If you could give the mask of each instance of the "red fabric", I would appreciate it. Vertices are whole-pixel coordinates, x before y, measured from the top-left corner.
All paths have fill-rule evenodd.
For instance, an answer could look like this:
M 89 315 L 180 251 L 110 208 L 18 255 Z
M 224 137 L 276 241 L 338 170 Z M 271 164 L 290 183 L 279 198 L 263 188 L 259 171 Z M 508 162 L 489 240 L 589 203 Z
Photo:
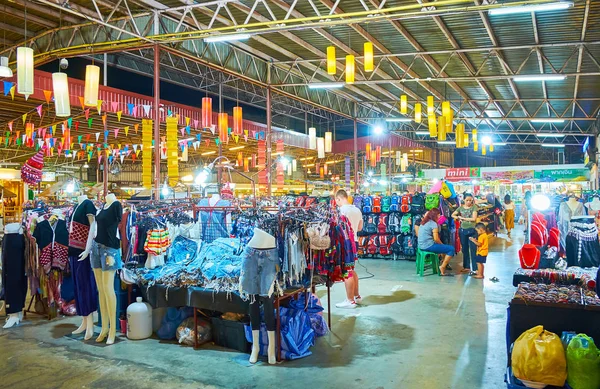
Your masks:
M 547 232 L 543 224 L 534 220 L 531 225 L 530 239 L 530 243 L 536 246 L 542 246 L 546 245 L 548 239 Z
M 547 221 L 542 213 L 537 212 L 533 214 L 532 219 L 532 223 L 535 222 L 537 222 L 541 224 L 545 227 L 547 227 Z
M 73 221 L 72 224 L 72 231 L 69 235 L 69 246 L 83 250 L 87 249 L 86 248 L 88 238 L 90 229 L 90 227 L 80 223 Z

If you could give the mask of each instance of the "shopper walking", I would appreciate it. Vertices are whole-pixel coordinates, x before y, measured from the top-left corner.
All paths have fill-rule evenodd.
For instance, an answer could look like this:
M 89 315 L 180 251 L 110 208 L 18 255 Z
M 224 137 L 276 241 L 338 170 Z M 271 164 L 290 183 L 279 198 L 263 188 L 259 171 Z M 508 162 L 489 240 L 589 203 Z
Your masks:
M 511 198 L 509 194 L 506 194 L 504 198 L 504 215 L 505 225 L 507 232 L 508 237 L 512 236 L 511 235 L 511 230 L 514 229 L 515 209 L 515 205 Z
M 443 244 L 440 238 L 438 223 L 440 215 L 439 209 L 435 208 L 426 213 L 422 220 L 417 232 L 418 242 L 418 246 L 420 250 L 426 251 L 438 254 L 444 254 L 445 256 L 443 261 L 439 268 L 440 276 L 448 276 L 451 274 L 446 274 L 446 267 L 455 254 L 454 246 Z
M 363 225 L 362 212 L 355 206 L 349 203 L 347 191 L 341 189 L 336 192 L 335 199 L 341 214 L 347 217 L 350 222 L 353 231 L 356 244 L 358 248 L 358 237 L 357 233 L 362 230 Z M 343 302 L 336 304 L 336 308 L 352 309 L 356 308 L 357 304 L 362 304 L 362 299 L 359 293 L 359 280 L 355 271 L 351 271 L 348 276 L 344 281 L 346 292 L 346 298 Z
M 478 209 L 474 202 L 474 197 L 470 194 L 465 194 L 464 199 L 464 204 L 457 209 L 452 215 L 453 218 L 460 221 L 459 237 L 463 256 L 463 266 L 462 273 L 471 273 L 473 276 L 477 270 L 477 265 L 475 261 L 476 246 L 470 241 L 470 237 L 477 237 L 477 233 L 475 230 L 475 225 L 477 221 Z

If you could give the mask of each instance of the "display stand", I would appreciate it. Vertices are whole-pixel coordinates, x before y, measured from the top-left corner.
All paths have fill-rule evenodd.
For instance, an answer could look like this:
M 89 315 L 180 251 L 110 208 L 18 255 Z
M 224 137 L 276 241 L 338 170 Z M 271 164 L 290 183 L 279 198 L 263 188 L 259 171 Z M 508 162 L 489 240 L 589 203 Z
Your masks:
M 50 313 L 47 308 L 43 301 L 39 292 L 36 292 L 32 297 L 28 305 L 27 309 L 23 311 L 23 317 L 26 318 L 28 313 L 34 314 L 42 316 L 47 316 L 48 320 L 52 320 Z M 39 302 L 44 309 L 45 310 L 41 313 L 34 310 L 32 312 L 31 308 L 33 304 L 35 308 L 35 304 L 37 303 Z

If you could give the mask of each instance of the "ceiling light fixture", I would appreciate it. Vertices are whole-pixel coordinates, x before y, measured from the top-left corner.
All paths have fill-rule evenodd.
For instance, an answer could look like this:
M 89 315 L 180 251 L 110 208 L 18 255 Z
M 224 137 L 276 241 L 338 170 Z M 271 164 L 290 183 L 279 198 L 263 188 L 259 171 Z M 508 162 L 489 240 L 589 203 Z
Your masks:
M 485 145 L 489 145 L 492 144 L 492 140 L 490 136 L 487 135 L 482 137 L 481 143 Z
M 514 76 L 513 79 L 516 82 L 521 82 L 542 81 L 561 81 L 565 79 L 566 77 L 565 75 L 555 74 L 542 74 L 538 75 L 526 75 Z
M 520 6 L 507 6 L 489 10 L 489 15 L 493 16 L 514 14 L 519 13 L 543 12 L 548 11 L 564 10 L 573 7 L 573 2 L 567 1 L 559 1 L 551 3 L 530 5 Z
M 563 148 L 566 147 L 562 144 L 541 144 L 542 147 L 553 148 Z
M 537 133 L 539 134 L 535 134 L 539 137 L 548 137 L 557 138 L 566 136 L 564 134 L 552 133 Z
M 237 147 L 233 147 L 229 149 L 229 151 L 233 151 L 240 150 L 245 148 L 245 146 L 235 146 Z
M 455 142 L 453 141 L 438 141 L 437 144 L 442 145 L 455 145 Z
M 416 130 L 415 135 L 420 136 L 430 136 L 429 131 L 417 131 Z
M 540 118 L 536 119 L 531 119 L 530 122 L 533 123 L 564 123 L 565 121 L 564 119 L 556 118 Z
M 345 85 L 344 84 L 343 82 L 322 82 L 318 83 L 312 83 L 308 85 L 309 89 L 326 89 L 341 88 Z
M 0 57 L 0 77 L 12 77 L 13 73 L 11 69 L 8 65 L 9 62 L 7 57 Z
M 239 41 L 246 40 L 250 38 L 250 34 L 233 34 L 229 35 L 215 36 L 204 38 L 204 42 L 209 43 L 227 42 L 234 41 Z
M 216 154 L 216 151 L 210 151 L 206 152 L 200 154 L 203 156 L 204 156 Z
M 410 118 L 385 118 L 386 122 L 410 122 L 413 120 Z

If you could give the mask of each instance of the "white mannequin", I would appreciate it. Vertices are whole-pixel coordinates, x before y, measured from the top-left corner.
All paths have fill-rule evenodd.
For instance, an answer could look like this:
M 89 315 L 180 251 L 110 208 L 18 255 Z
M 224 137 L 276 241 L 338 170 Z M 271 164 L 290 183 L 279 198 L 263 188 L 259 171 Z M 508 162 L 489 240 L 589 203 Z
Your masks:
M 100 334 L 95 341 L 99 343 L 108 337 L 106 344 L 110 345 L 114 343 L 116 336 L 116 296 L 114 292 L 114 280 L 116 271 L 112 270 L 104 271 L 100 268 L 93 270 L 97 285 L 99 294 L 99 302 L 102 319 L 102 326 Z M 107 209 L 117 200 L 115 195 L 111 193 L 106 196 L 106 203 L 103 209 Z M 112 266 L 115 258 L 107 257 L 107 263 Z M 96 232 L 95 231 L 94 236 L 95 239 Z
M 276 238 L 263 230 L 258 228 L 254 228 L 254 234 L 252 238 L 248 243 L 249 247 L 257 249 L 272 249 L 276 248 Z M 253 330 L 252 332 L 253 342 L 251 354 L 249 362 L 253 364 L 257 362 L 260 349 L 260 330 Z M 276 344 L 275 337 L 275 331 L 267 331 L 269 343 L 268 344 L 268 364 L 276 364 L 275 345 Z
M 590 215 L 596 215 L 600 209 L 600 198 L 596 197 L 594 197 L 590 203 L 589 201 L 586 205 L 588 209 Z
M 579 203 L 576 197 L 570 197 L 567 203 L 572 212 L 575 213 Z
M 211 206 L 215 206 L 221 198 L 219 194 L 217 193 L 215 194 L 213 194 L 209 199 L 209 205 Z
M 93 314 L 89 314 L 88 316 L 82 317 L 82 324 L 71 334 L 79 334 L 85 332 L 84 340 L 88 340 L 91 339 L 94 333 L 94 329 Z M 79 261 L 83 261 L 88 257 L 91 250 L 92 243 L 95 236 L 96 229 L 95 216 L 91 215 L 87 215 L 88 220 L 90 227 L 88 238 L 86 245 L 86 249 L 79 255 Z M 87 195 L 80 195 L 78 198 L 78 204 L 81 205 L 84 201 L 88 199 Z
M 8 314 L 7 320 L 3 328 L 5 329 L 10 328 L 19 324 L 23 317 L 23 312 L 22 312 Z M 9 223 L 4 227 L 5 234 L 16 233 L 22 234 L 23 232 L 21 227 L 19 223 Z

